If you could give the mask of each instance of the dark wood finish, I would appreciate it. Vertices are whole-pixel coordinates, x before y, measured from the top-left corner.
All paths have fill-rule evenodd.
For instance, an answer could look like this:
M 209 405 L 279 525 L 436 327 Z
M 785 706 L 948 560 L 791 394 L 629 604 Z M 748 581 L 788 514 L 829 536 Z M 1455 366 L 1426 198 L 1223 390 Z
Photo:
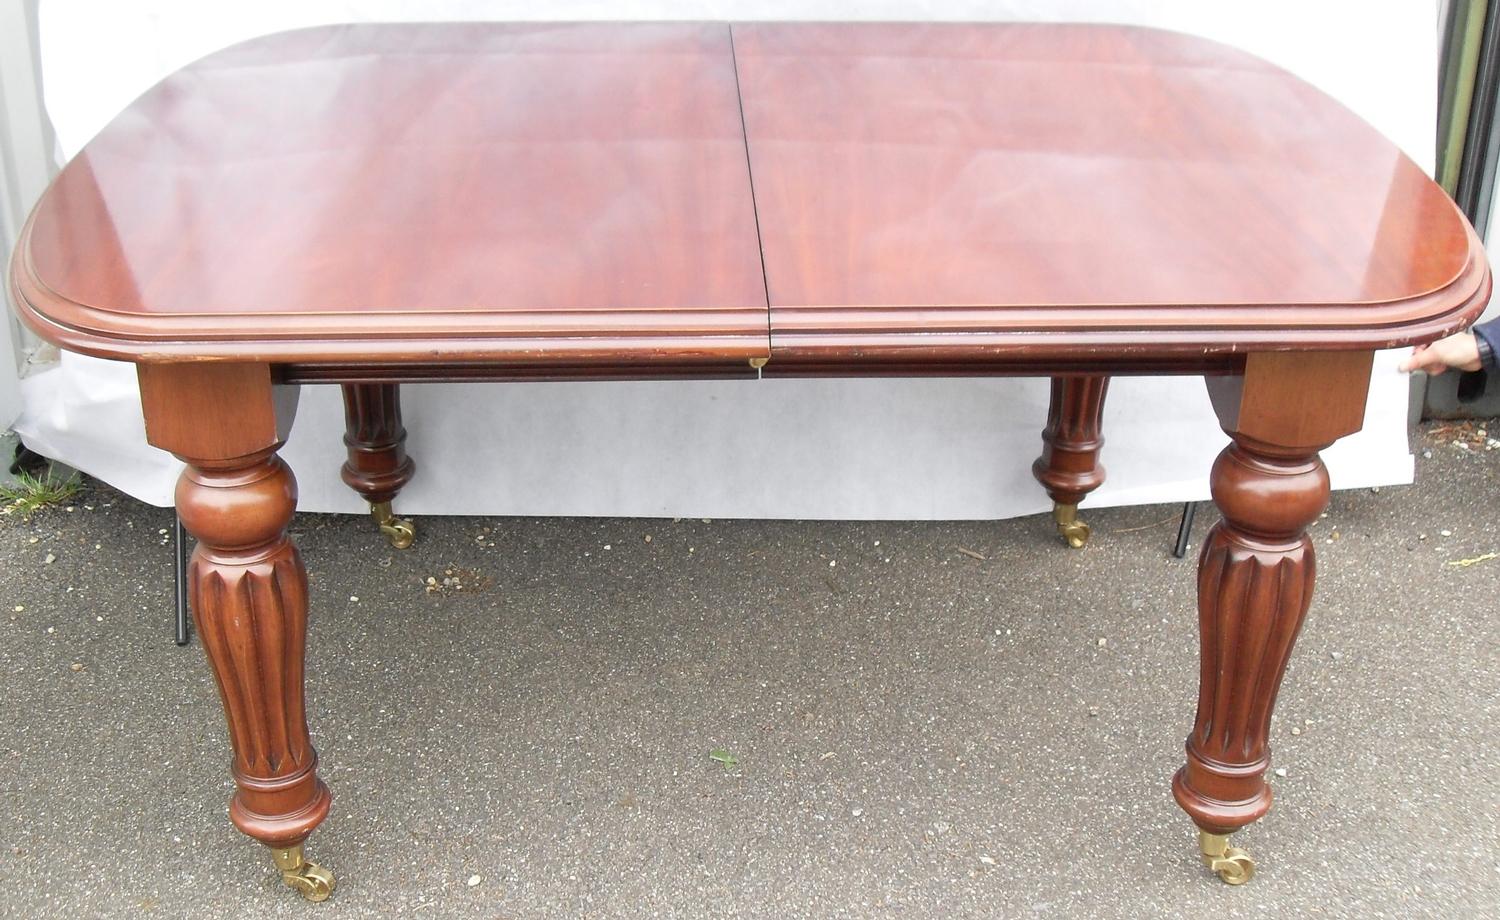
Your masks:
M 106 127 L 59 175 L 32 215 L 12 271 L 23 314 L 43 336 L 75 351 L 146 362 L 211 357 L 266 361 L 394 358 L 426 364 L 447 356 L 519 363 L 734 363 L 767 355 L 766 304 L 728 28 L 726 24 L 449 24 L 329 26 L 263 37 L 218 52 L 165 79 Z
M 1313 585 L 1312 546 L 1304 531 L 1328 498 L 1319 450 L 1361 426 L 1373 348 L 1429 341 L 1472 322 L 1489 298 L 1490 274 L 1476 235 L 1445 195 L 1387 140 L 1318 90 L 1252 56 L 1187 35 L 1113 26 L 822 24 L 466 25 L 324 27 L 258 39 L 215 54 L 164 80 L 113 121 L 60 174 L 22 230 L 7 282 L 21 316 L 45 338 L 71 350 L 137 362 L 148 440 L 186 460 L 178 509 L 199 544 L 190 569 L 194 614 L 222 695 L 235 757 L 234 823 L 276 848 L 301 842 L 330 807 L 306 729 L 302 687 L 307 584 L 287 531 L 296 483 L 276 455 L 290 417 L 275 383 L 313 381 L 355 384 L 353 482 L 380 495 L 408 473 L 393 385 L 418 380 L 822 375 L 1043 374 L 1066 377 L 1055 401 L 1044 467 L 1059 495 L 1083 494 L 1097 476 L 1097 403 L 1110 373 L 1205 373 L 1218 415 L 1234 442 L 1213 468 L 1213 492 L 1224 514 L 1199 562 L 1203 660 L 1198 717 L 1173 791 L 1200 828 L 1223 834 L 1265 813 L 1269 714 Z
M 1248 356 L 1243 375 L 1206 378 L 1211 401 L 1221 425 L 1227 431 L 1270 444 L 1298 444 L 1325 447 L 1339 438 L 1358 431 L 1363 419 L 1373 358 L 1371 352 L 1327 353 L 1302 353 L 1270 352 Z
M 1061 358 L 1082 353 L 1181 355 L 1299 347 L 1367 349 L 1408 343 L 1459 328 L 1486 297 L 1487 271 L 1474 237 L 1452 202 L 1397 148 L 1347 109 L 1300 79 L 1246 53 L 1189 35 L 1117 25 L 735 24 L 734 37 L 771 310 L 773 364 L 824 363 L 863 370 L 882 361 L 966 361 L 982 353 Z
M 372 504 L 392 501 L 415 473 L 415 463 L 407 456 L 404 445 L 407 434 L 402 424 L 399 386 L 394 384 L 349 384 L 342 387 L 345 410 L 347 459 L 341 469 L 342 480 Z
M 1448 198 L 1386 139 L 1317 89 L 1243 52 L 1181 34 L 1118 26 L 842 24 L 665 24 L 507 25 L 472 24 L 323 27 L 257 39 L 194 63 L 137 100 L 63 170 L 24 228 L 9 278 L 21 314 L 43 337 L 76 351 L 143 362 L 218 359 L 286 364 L 495 365 L 495 375 L 654 375 L 670 365 L 725 368 L 774 353 L 773 369 L 796 373 L 880 373 L 882 368 L 1139 361 L 1156 366 L 1261 350 L 1373 348 L 1430 340 L 1468 323 L 1488 299 L 1489 274 L 1478 239 Z M 310 80 L 340 92 L 303 92 Z
M 276 849 L 300 844 L 327 815 L 331 804 L 331 793 L 317 775 L 317 758 L 308 733 L 303 692 L 308 583 L 302 562 L 286 531 L 297 502 L 293 474 L 276 454 L 291 415 L 277 406 L 267 366 L 219 365 L 141 366 L 140 379 L 149 442 L 178 456 L 187 464 L 176 489 L 177 514 L 198 542 L 189 566 L 189 595 L 197 632 L 220 690 L 233 753 L 232 772 L 237 788 L 230 804 L 230 819 L 244 833 Z
M 1263 776 L 1269 765 L 1269 727 L 1275 700 L 1297 635 L 1309 609 L 1315 577 L 1313 545 L 1305 530 L 1327 505 L 1330 479 L 1317 452 L 1361 427 L 1372 358 L 1371 352 L 1334 354 L 1252 355 L 1243 377 L 1218 379 L 1209 386 L 1221 423 L 1234 440 L 1212 467 L 1211 490 L 1223 518 L 1211 531 L 1200 554 L 1198 583 L 1201 644 L 1201 672 L 1197 715 L 1186 745 L 1187 762 L 1172 781 L 1176 800 L 1203 830 L 1225 835 L 1258 819 L 1271 807 L 1271 791 Z
M 1076 505 L 1105 481 L 1106 470 L 1098 459 L 1104 440 L 1102 434 L 1102 418 L 1109 378 L 1102 376 L 1056 376 L 1051 379 L 1051 393 L 1047 423 L 1042 435 L 1043 452 L 1033 465 L 1033 474 L 1056 504 Z
M 138 378 L 148 443 L 174 453 L 215 461 L 246 456 L 277 442 L 285 433 L 273 390 L 271 369 L 265 364 L 204 364 L 164 366 L 138 365 Z
M 524 367 L 483 362 L 443 362 L 428 365 L 360 363 L 287 364 L 279 367 L 278 381 L 289 383 L 523 381 L 682 379 L 729 379 L 758 377 L 756 368 L 748 364 L 740 366 L 646 365 L 593 366 L 543 365 Z M 1066 360 L 1008 357 L 1002 352 L 978 360 L 917 363 L 882 362 L 859 371 L 859 376 L 910 377 L 1083 375 L 1105 373 L 1114 376 L 1175 374 L 1206 375 L 1237 374 L 1243 369 L 1244 355 L 1183 356 L 1172 358 L 1144 359 L 1100 354 Z M 850 377 L 850 368 L 823 364 L 776 364 L 766 364 L 759 373 L 766 377 Z

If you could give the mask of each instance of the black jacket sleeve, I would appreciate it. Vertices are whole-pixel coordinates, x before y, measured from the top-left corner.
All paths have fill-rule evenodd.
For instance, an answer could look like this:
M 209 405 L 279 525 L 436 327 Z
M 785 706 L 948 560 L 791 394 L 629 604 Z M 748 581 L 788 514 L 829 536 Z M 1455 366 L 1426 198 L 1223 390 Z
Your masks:
M 1472 330 L 1476 336 L 1481 338 L 1489 345 L 1488 360 L 1483 364 L 1483 369 L 1487 371 L 1497 371 L 1497 356 L 1500 356 L 1500 317 L 1474 326 Z

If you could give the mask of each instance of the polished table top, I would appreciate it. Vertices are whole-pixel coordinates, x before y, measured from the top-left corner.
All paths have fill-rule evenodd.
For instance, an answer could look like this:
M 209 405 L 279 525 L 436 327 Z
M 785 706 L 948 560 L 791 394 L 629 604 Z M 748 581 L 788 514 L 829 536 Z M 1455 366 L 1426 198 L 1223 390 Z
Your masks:
M 219 686 L 234 755 L 230 820 L 269 848 L 285 882 L 316 901 L 333 893 L 334 875 L 306 860 L 302 845 L 331 809 L 306 723 L 303 683 L 308 581 L 288 531 L 296 503 L 296 480 L 277 453 L 289 430 L 298 381 L 344 382 L 348 459 L 341 472 L 398 547 L 414 535 L 391 505 L 415 469 L 405 449 L 398 383 L 424 379 L 750 374 L 1048 373 L 1054 382 L 1035 475 L 1054 500 L 1057 531 L 1077 547 L 1088 535 L 1076 505 L 1103 481 L 1101 426 L 1108 374 L 1153 371 L 1204 374 L 1215 415 L 1231 440 L 1209 473 L 1220 516 L 1199 554 L 1200 679 L 1197 713 L 1172 794 L 1197 827 L 1202 863 L 1233 885 L 1250 880 L 1255 862 L 1227 839 L 1268 811 L 1271 710 L 1314 586 L 1312 524 L 1326 506 L 1331 482 L 1317 452 L 1362 427 L 1374 348 L 1434 339 L 1471 321 L 1488 299 L 1490 273 L 1474 232 L 1443 192 L 1389 142 L 1318 90 L 1244 53 L 1187 36 L 1107 25 L 459 25 L 329 27 L 258 39 L 214 55 L 170 77 L 121 114 L 59 175 L 22 233 L 9 276 L 22 316 L 62 347 L 136 361 L 147 440 L 185 461 L 175 505 L 197 545 L 186 579 L 199 635 Z
M 1259 348 L 1372 348 L 1430 339 L 1459 327 L 1483 305 L 1489 274 L 1478 241 L 1450 199 L 1395 146 L 1334 100 L 1290 74 L 1227 46 L 1175 33 L 1119 26 L 1002 24 L 467 24 L 330 26 L 259 38 L 217 53 L 167 78 L 122 113 L 70 163 L 37 207 L 15 256 L 12 284 L 27 319 L 46 337 L 74 350 L 146 362 L 210 356 L 274 362 L 483 362 L 568 365 L 735 365 L 770 357 L 767 371 L 858 364 L 1082 359 L 1106 351 L 1118 358 L 1200 361 Z

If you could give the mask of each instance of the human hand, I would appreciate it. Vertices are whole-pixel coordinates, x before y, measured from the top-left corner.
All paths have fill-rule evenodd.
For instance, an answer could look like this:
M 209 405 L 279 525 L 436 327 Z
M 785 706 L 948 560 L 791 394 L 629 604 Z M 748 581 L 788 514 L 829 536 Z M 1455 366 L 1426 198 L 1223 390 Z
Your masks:
M 1440 374 L 1450 368 L 1472 371 L 1480 369 L 1481 361 L 1474 333 L 1465 331 L 1429 344 L 1416 346 L 1412 354 L 1403 360 L 1398 369 L 1405 372 L 1419 370 L 1434 375 Z

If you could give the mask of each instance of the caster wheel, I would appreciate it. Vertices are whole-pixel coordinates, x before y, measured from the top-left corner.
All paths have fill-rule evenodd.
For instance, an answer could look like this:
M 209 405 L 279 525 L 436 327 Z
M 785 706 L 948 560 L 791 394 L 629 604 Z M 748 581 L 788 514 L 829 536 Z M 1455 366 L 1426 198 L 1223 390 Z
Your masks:
M 1203 864 L 1216 874 L 1227 884 L 1237 886 L 1248 882 L 1255 876 L 1255 862 L 1243 849 L 1228 846 L 1228 836 L 1199 830 L 1200 850 Z
M 1081 549 L 1088 541 L 1090 534 L 1090 527 L 1085 523 L 1077 518 L 1077 504 L 1066 504 L 1056 503 L 1054 507 L 1053 516 L 1059 534 L 1069 547 L 1075 549 Z
M 1067 525 L 1059 525 L 1059 533 L 1071 549 L 1082 549 L 1090 537 L 1090 528 L 1085 522 L 1075 521 Z
M 394 549 L 407 549 L 413 544 L 415 537 L 415 532 L 413 523 L 407 519 L 393 518 L 390 522 L 381 524 L 380 529 Z
M 396 549 L 407 549 L 413 544 L 415 536 L 414 524 L 409 520 L 394 516 L 390 502 L 371 504 L 371 515 L 379 527 L 380 531 Z
M 273 850 L 273 857 L 282 874 L 283 882 L 300 893 L 309 902 L 320 902 L 328 899 L 336 888 L 336 880 L 331 872 L 318 864 L 305 860 L 300 845 L 292 848 Z
M 1255 865 L 1253 859 L 1241 849 L 1229 846 L 1222 857 L 1215 858 L 1208 867 L 1217 874 L 1221 880 L 1230 885 L 1241 885 L 1247 883 L 1255 876 Z

